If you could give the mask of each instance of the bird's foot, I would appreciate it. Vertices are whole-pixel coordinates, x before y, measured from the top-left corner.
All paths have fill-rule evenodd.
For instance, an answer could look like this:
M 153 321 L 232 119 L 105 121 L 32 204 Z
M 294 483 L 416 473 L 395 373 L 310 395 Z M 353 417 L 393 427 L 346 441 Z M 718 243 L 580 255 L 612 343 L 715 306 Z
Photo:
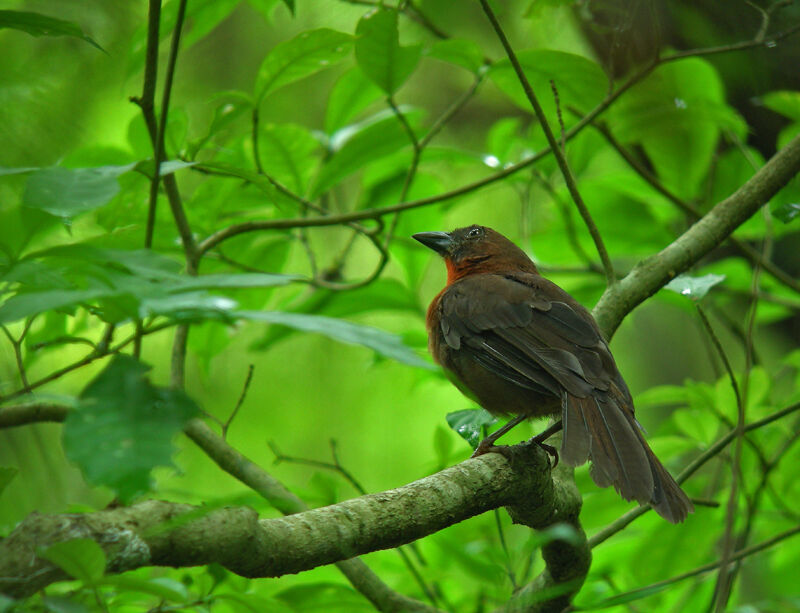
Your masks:
M 551 470 L 556 468 L 559 462 L 559 457 L 558 450 L 552 446 L 539 441 L 533 440 L 537 437 L 533 437 L 535 438 L 531 440 L 540 446 L 547 454 L 553 458 L 553 461 L 551 466 Z
M 494 440 L 490 438 L 486 438 L 480 442 L 470 457 L 475 458 L 488 453 L 498 453 L 510 460 L 510 451 L 508 445 L 495 445 Z

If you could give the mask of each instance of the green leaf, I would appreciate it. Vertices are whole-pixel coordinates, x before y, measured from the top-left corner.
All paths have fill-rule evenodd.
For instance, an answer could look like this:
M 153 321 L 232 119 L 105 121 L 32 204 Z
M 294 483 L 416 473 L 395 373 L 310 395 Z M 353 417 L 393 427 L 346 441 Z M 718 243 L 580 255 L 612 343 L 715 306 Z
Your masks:
M 84 603 L 77 600 L 78 596 L 73 599 L 63 596 L 57 596 L 51 595 L 42 597 L 42 603 L 48 613 L 90 613 L 90 610 Z M 0 606 L 0 612 L 3 611 L 2 606 Z
M 39 556 L 48 560 L 58 566 L 70 576 L 86 583 L 91 583 L 101 578 L 105 572 L 106 558 L 104 551 L 95 541 L 85 538 L 80 538 L 61 542 L 54 544 L 39 552 Z
M 426 52 L 427 55 L 439 60 L 462 67 L 471 72 L 478 73 L 484 63 L 483 53 L 478 45 L 473 40 L 459 39 L 448 39 L 435 42 Z
M 430 370 L 434 368 L 429 363 L 422 359 L 412 350 L 403 344 L 397 336 L 378 329 L 335 318 L 300 313 L 256 311 L 237 311 L 235 315 L 245 319 L 286 326 L 306 332 L 321 334 L 345 343 L 365 346 L 384 356 L 412 366 Z
M 331 137 L 331 143 L 334 153 L 321 169 L 312 192 L 312 197 L 316 198 L 351 174 L 361 169 L 366 165 L 389 155 L 410 144 L 409 137 L 403 126 L 393 113 L 384 111 L 359 124 L 342 128 Z M 410 121 L 415 115 L 402 110 Z
M 687 395 L 686 390 L 683 386 L 671 385 L 663 385 L 652 387 L 637 395 L 635 401 L 637 408 L 647 406 L 669 405 L 676 404 L 685 405 L 687 402 Z
M 792 221 L 800 215 L 800 203 L 791 202 L 780 205 L 772 211 L 772 215 L 784 223 L 788 223 Z
M 663 182 L 683 197 L 692 197 L 707 174 L 721 129 L 730 130 L 743 137 L 746 132 L 746 124 L 733 109 L 726 104 L 723 84 L 714 66 L 701 58 L 691 58 L 662 65 L 648 77 L 623 94 L 609 110 L 609 119 L 612 131 L 622 143 L 640 143 Z
M 545 50 L 529 50 L 518 53 L 519 61 L 527 78 L 553 129 L 557 129 L 557 115 L 551 80 L 557 89 L 563 120 L 568 123 L 571 118 L 566 109 L 571 106 L 583 111 L 590 109 L 602 100 L 608 89 L 608 80 L 600 65 L 582 56 L 559 51 Z M 504 59 L 494 64 L 490 70 L 489 74 L 494 83 L 518 106 L 529 113 L 534 112 L 513 68 L 508 60 Z
M 117 355 L 101 373 L 85 388 L 80 397 L 81 409 L 70 412 L 64 425 L 63 442 L 67 457 L 79 465 L 89 483 L 110 487 L 124 503 L 149 489 L 151 470 L 157 466 L 171 465 L 171 457 L 174 450 L 171 440 L 199 410 L 193 401 L 181 391 L 153 386 L 144 376 L 150 367 L 129 356 Z
M 478 445 L 482 437 L 482 432 L 483 426 L 489 426 L 497 422 L 497 419 L 484 409 L 467 409 L 448 413 L 446 419 L 450 428 L 456 432 L 469 443 L 474 450 Z
M 786 117 L 795 121 L 800 121 L 800 91 L 776 91 L 765 94 L 760 98 L 764 106 Z
M 52 310 L 68 308 L 103 297 L 113 296 L 118 293 L 112 287 L 107 289 L 69 290 L 49 290 L 17 294 L 13 296 L 0 306 L 0 323 L 7 323 L 20 320 L 30 316 Z
M 315 170 L 318 156 L 313 155 L 321 149 L 321 144 L 311 133 L 307 128 L 296 124 L 264 124 L 261 129 L 259 135 L 259 151 L 263 166 L 266 173 L 295 193 L 301 195 L 305 193 L 311 177 Z
M 0 495 L 13 479 L 19 471 L 14 467 L 0 467 Z
M 356 61 L 368 78 L 390 96 L 394 94 L 413 72 L 419 61 L 421 53 L 421 45 L 403 47 L 399 45 L 398 18 L 397 10 L 378 9 L 369 12 L 360 19 L 356 29 L 355 53 Z
M 155 596 L 162 600 L 179 603 L 188 601 L 190 597 L 186 588 L 183 584 L 165 577 L 150 579 L 144 579 L 130 575 L 111 575 L 103 578 L 95 584 L 114 587 L 120 591 L 139 592 Z
M 30 207 L 40 209 L 58 217 L 70 218 L 82 212 L 98 208 L 108 203 L 120 191 L 117 179 L 120 175 L 133 169 L 135 163 L 122 166 L 108 166 L 92 168 L 77 168 L 73 169 L 57 167 L 48 168 L 32 173 L 28 180 L 23 197 L 23 204 Z
M 374 610 L 365 599 L 350 587 L 339 583 L 327 582 L 316 582 L 292 586 L 275 593 L 274 597 L 290 606 L 293 611 L 319 611 L 343 613 Z
M 240 611 L 246 613 L 262 613 L 266 612 L 275 613 L 294 613 L 299 610 L 291 607 L 281 601 L 256 594 L 250 593 L 227 592 L 215 595 L 215 600 L 226 601 L 231 605 L 230 608 L 234 611 Z
M 343 74 L 337 81 L 329 95 L 325 120 L 325 131 L 330 134 L 343 127 L 370 104 L 381 97 L 381 90 L 367 78 L 359 68 L 355 67 Z
M 726 279 L 725 275 L 709 274 L 699 277 L 693 277 L 686 275 L 681 275 L 673 279 L 664 288 L 687 297 L 695 301 L 701 300 L 709 291 L 714 286 Z
M 171 292 L 178 292 L 199 289 L 235 288 L 260 288 L 282 286 L 286 285 L 301 277 L 297 275 L 257 273 L 240 273 L 236 274 L 213 274 L 193 276 L 182 276 L 170 282 Z
M 268 94 L 288 84 L 308 76 L 342 61 L 349 53 L 352 42 L 352 36 L 339 31 L 323 28 L 303 32 L 291 39 L 275 46 L 265 58 L 259 70 L 255 88 L 257 104 Z
M 83 33 L 82 29 L 77 24 L 37 13 L 21 11 L 0 10 L 0 29 L 7 28 L 21 30 L 33 36 L 69 36 L 81 39 L 102 51 L 102 47 L 94 40 Z

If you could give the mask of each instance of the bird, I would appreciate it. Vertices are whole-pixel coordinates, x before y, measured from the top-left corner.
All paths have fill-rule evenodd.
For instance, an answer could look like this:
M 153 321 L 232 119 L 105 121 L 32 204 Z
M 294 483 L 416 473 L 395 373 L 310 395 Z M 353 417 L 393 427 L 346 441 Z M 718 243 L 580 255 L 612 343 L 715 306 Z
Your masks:
M 541 275 L 533 261 L 518 246 L 497 231 L 481 225 L 472 225 L 447 232 L 420 232 L 412 237 L 443 257 L 447 271 L 446 285 L 430 304 L 426 318 L 430 351 L 435 362 L 454 375 L 455 383 L 493 415 L 516 417 L 479 444 L 476 454 L 499 450 L 493 441 L 524 419 L 560 415 L 563 431 L 560 455 L 562 463 L 575 467 L 591 461 L 590 475 L 599 487 L 613 486 L 623 499 L 651 505 L 658 514 L 671 523 L 680 523 L 694 510 L 691 501 L 651 450 L 635 417 L 632 397 L 606 342 L 591 313 L 564 290 Z

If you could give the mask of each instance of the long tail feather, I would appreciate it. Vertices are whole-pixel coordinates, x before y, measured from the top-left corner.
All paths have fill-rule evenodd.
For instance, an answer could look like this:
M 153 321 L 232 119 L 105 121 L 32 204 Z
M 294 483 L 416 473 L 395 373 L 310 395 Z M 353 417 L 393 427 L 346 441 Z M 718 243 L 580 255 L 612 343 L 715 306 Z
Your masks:
M 588 457 L 592 463 L 590 474 L 597 485 L 604 488 L 612 484 L 623 498 L 651 504 L 658 514 L 673 523 L 682 522 L 693 509 L 692 503 L 653 453 L 639 429 L 631 409 L 627 407 L 626 396 L 622 394 L 597 392 L 585 398 L 580 398 L 567 394 L 562 399 L 562 417 L 564 432 L 561 450 L 562 458 L 566 465 L 575 466 L 584 463 Z

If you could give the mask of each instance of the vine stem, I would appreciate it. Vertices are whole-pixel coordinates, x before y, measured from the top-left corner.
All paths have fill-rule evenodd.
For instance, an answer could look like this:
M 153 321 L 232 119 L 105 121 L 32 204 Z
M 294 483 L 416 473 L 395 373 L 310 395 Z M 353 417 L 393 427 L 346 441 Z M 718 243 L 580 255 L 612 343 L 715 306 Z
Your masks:
M 479 0 L 483 10 L 486 15 L 505 50 L 520 83 L 540 123 L 552 153 L 555 157 L 565 181 L 566 185 L 593 240 L 605 273 L 608 286 L 616 284 L 616 278 L 612 263 L 599 231 L 578 189 L 574 176 L 571 171 L 561 147 L 550 127 L 549 123 L 524 71 L 500 24 L 490 6 L 488 0 Z M 562 142 L 566 142 L 565 135 L 562 135 Z

